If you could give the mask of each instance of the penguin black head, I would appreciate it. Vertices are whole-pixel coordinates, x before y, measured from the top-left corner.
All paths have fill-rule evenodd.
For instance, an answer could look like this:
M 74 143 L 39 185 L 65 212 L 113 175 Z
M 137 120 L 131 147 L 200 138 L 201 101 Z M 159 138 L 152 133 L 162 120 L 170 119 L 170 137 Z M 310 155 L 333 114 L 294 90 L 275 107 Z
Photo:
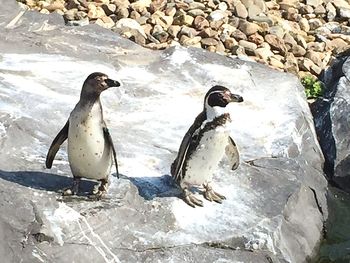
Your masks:
M 242 102 L 243 98 L 239 95 L 235 94 L 232 94 L 230 90 L 228 88 L 218 85 L 217 85 L 213 87 L 206 93 L 204 101 L 204 105 L 205 109 L 216 107 L 222 107 L 222 108 L 226 107 L 229 103 L 234 102 Z
M 121 86 L 119 82 L 108 78 L 106 74 L 98 72 L 97 72 L 90 74 L 84 82 L 81 94 L 81 97 L 86 97 L 90 98 L 93 97 L 97 97 L 105 90 L 111 87 L 116 87 Z

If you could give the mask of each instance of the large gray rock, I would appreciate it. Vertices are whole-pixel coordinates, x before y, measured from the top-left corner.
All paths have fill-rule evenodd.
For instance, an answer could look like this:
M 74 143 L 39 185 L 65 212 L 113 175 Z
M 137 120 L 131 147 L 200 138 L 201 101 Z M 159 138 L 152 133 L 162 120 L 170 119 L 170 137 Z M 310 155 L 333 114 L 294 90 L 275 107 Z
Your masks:
M 312 105 L 312 110 L 315 117 L 315 124 L 325 158 L 325 171 L 330 181 L 346 191 L 350 192 L 350 153 L 349 149 L 350 139 L 349 135 L 350 129 L 350 94 L 349 90 L 350 80 L 350 60 L 349 51 L 336 60 L 333 65 L 323 74 L 324 82 L 327 88 L 324 98 L 317 101 Z
M 19 9 L 13 2 L 0 0 L 0 5 L 7 8 L 0 16 L 0 46 L 0 165 L 0 254 L 2 262 L 248 262 L 303 262 L 315 252 L 322 237 L 324 223 L 327 218 L 326 192 L 327 184 L 322 171 L 323 157 L 316 138 L 312 119 L 302 87 L 296 77 L 269 69 L 264 66 L 225 57 L 199 49 L 172 48 L 164 51 L 152 51 L 144 49 L 110 31 L 94 25 L 82 27 L 66 27 L 58 15 L 44 15 Z M 120 89 L 106 91 L 102 96 L 106 119 L 117 148 L 122 179 L 112 178 L 107 198 L 101 201 L 89 201 L 83 196 L 62 200 L 58 191 L 72 183 L 65 148 L 59 151 L 52 170 L 45 170 L 44 163 L 46 153 L 53 138 L 65 122 L 79 95 L 83 80 L 93 71 L 102 71 L 124 83 Z M 232 134 L 241 152 L 241 166 L 231 173 L 225 160 L 214 178 L 215 188 L 228 198 L 221 204 L 204 202 L 204 208 L 191 208 L 178 198 L 179 192 L 169 176 L 169 168 L 184 134 L 201 108 L 204 94 L 214 84 L 225 85 L 244 97 L 245 103 L 232 106 Z M 90 190 L 94 182 L 84 182 L 83 191 Z

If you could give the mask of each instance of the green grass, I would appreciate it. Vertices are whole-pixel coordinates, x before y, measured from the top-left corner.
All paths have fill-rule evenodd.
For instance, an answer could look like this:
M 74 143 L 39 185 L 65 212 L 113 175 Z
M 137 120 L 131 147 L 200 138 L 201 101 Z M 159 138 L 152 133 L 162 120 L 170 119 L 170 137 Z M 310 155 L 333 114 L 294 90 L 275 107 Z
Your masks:
M 301 79 L 301 82 L 305 89 L 306 97 L 309 99 L 315 98 L 322 97 L 324 92 L 324 88 L 322 82 L 311 76 L 306 76 Z

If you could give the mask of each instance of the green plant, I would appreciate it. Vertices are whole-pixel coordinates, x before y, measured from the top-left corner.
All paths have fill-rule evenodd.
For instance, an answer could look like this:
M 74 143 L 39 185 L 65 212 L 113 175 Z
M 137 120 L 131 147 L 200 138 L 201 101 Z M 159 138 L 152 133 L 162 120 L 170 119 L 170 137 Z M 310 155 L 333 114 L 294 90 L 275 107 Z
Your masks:
M 301 82 L 305 89 L 306 96 L 308 99 L 313 98 L 317 98 L 322 96 L 324 92 L 323 84 L 317 79 L 312 76 L 306 76 L 301 79 Z

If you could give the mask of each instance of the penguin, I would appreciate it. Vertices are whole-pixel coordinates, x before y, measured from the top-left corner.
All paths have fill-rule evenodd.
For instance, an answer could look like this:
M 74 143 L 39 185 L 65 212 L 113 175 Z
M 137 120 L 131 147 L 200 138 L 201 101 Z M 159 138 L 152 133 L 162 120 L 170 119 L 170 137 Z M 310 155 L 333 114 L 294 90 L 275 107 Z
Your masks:
M 184 202 L 193 207 L 203 206 L 202 200 L 196 198 L 190 190 L 191 186 L 204 186 L 203 196 L 208 200 L 221 203 L 226 197 L 214 191 L 211 185 L 212 174 L 225 154 L 227 155 L 233 170 L 237 169 L 239 165 L 239 153 L 236 145 L 234 141 L 230 136 L 229 124 L 231 121 L 227 105 L 232 102 L 243 102 L 243 98 L 240 95 L 232 94 L 230 90 L 224 86 L 216 85 L 205 94 L 203 111 L 199 114 L 185 135 L 182 141 L 176 158 L 171 166 L 171 174 L 173 178 L 182 190 Z
M 49 149 L 46 159 L 46 167 L 50 169 L 56 154 L 63 142 L 68 138 L 68 158 L 73 178 L 73 183 L 72 187 L 64 190 L 62 195 L 76 195 L 79 190 L 79 185 L 81 178 L 93 179 L 101 182 L 99 187 L 92 192 L 98 197 L 102 197 L 106 193 L 108 185 L 108 179 L 114 159 L 117 177 L 119 177 L 118 166 L 116 152 L 112 139 L 103 117 L 103 111 L 100 99 L 100 94 L 105 90 L 111 87 L 116 87 L 121 86 L 119 82 L 108 78 L 106 74 L 96 72 L 89 75 L 83 84 L 80 96 L 80 100 L 72 111 L 67 122 L 54 139 Z

